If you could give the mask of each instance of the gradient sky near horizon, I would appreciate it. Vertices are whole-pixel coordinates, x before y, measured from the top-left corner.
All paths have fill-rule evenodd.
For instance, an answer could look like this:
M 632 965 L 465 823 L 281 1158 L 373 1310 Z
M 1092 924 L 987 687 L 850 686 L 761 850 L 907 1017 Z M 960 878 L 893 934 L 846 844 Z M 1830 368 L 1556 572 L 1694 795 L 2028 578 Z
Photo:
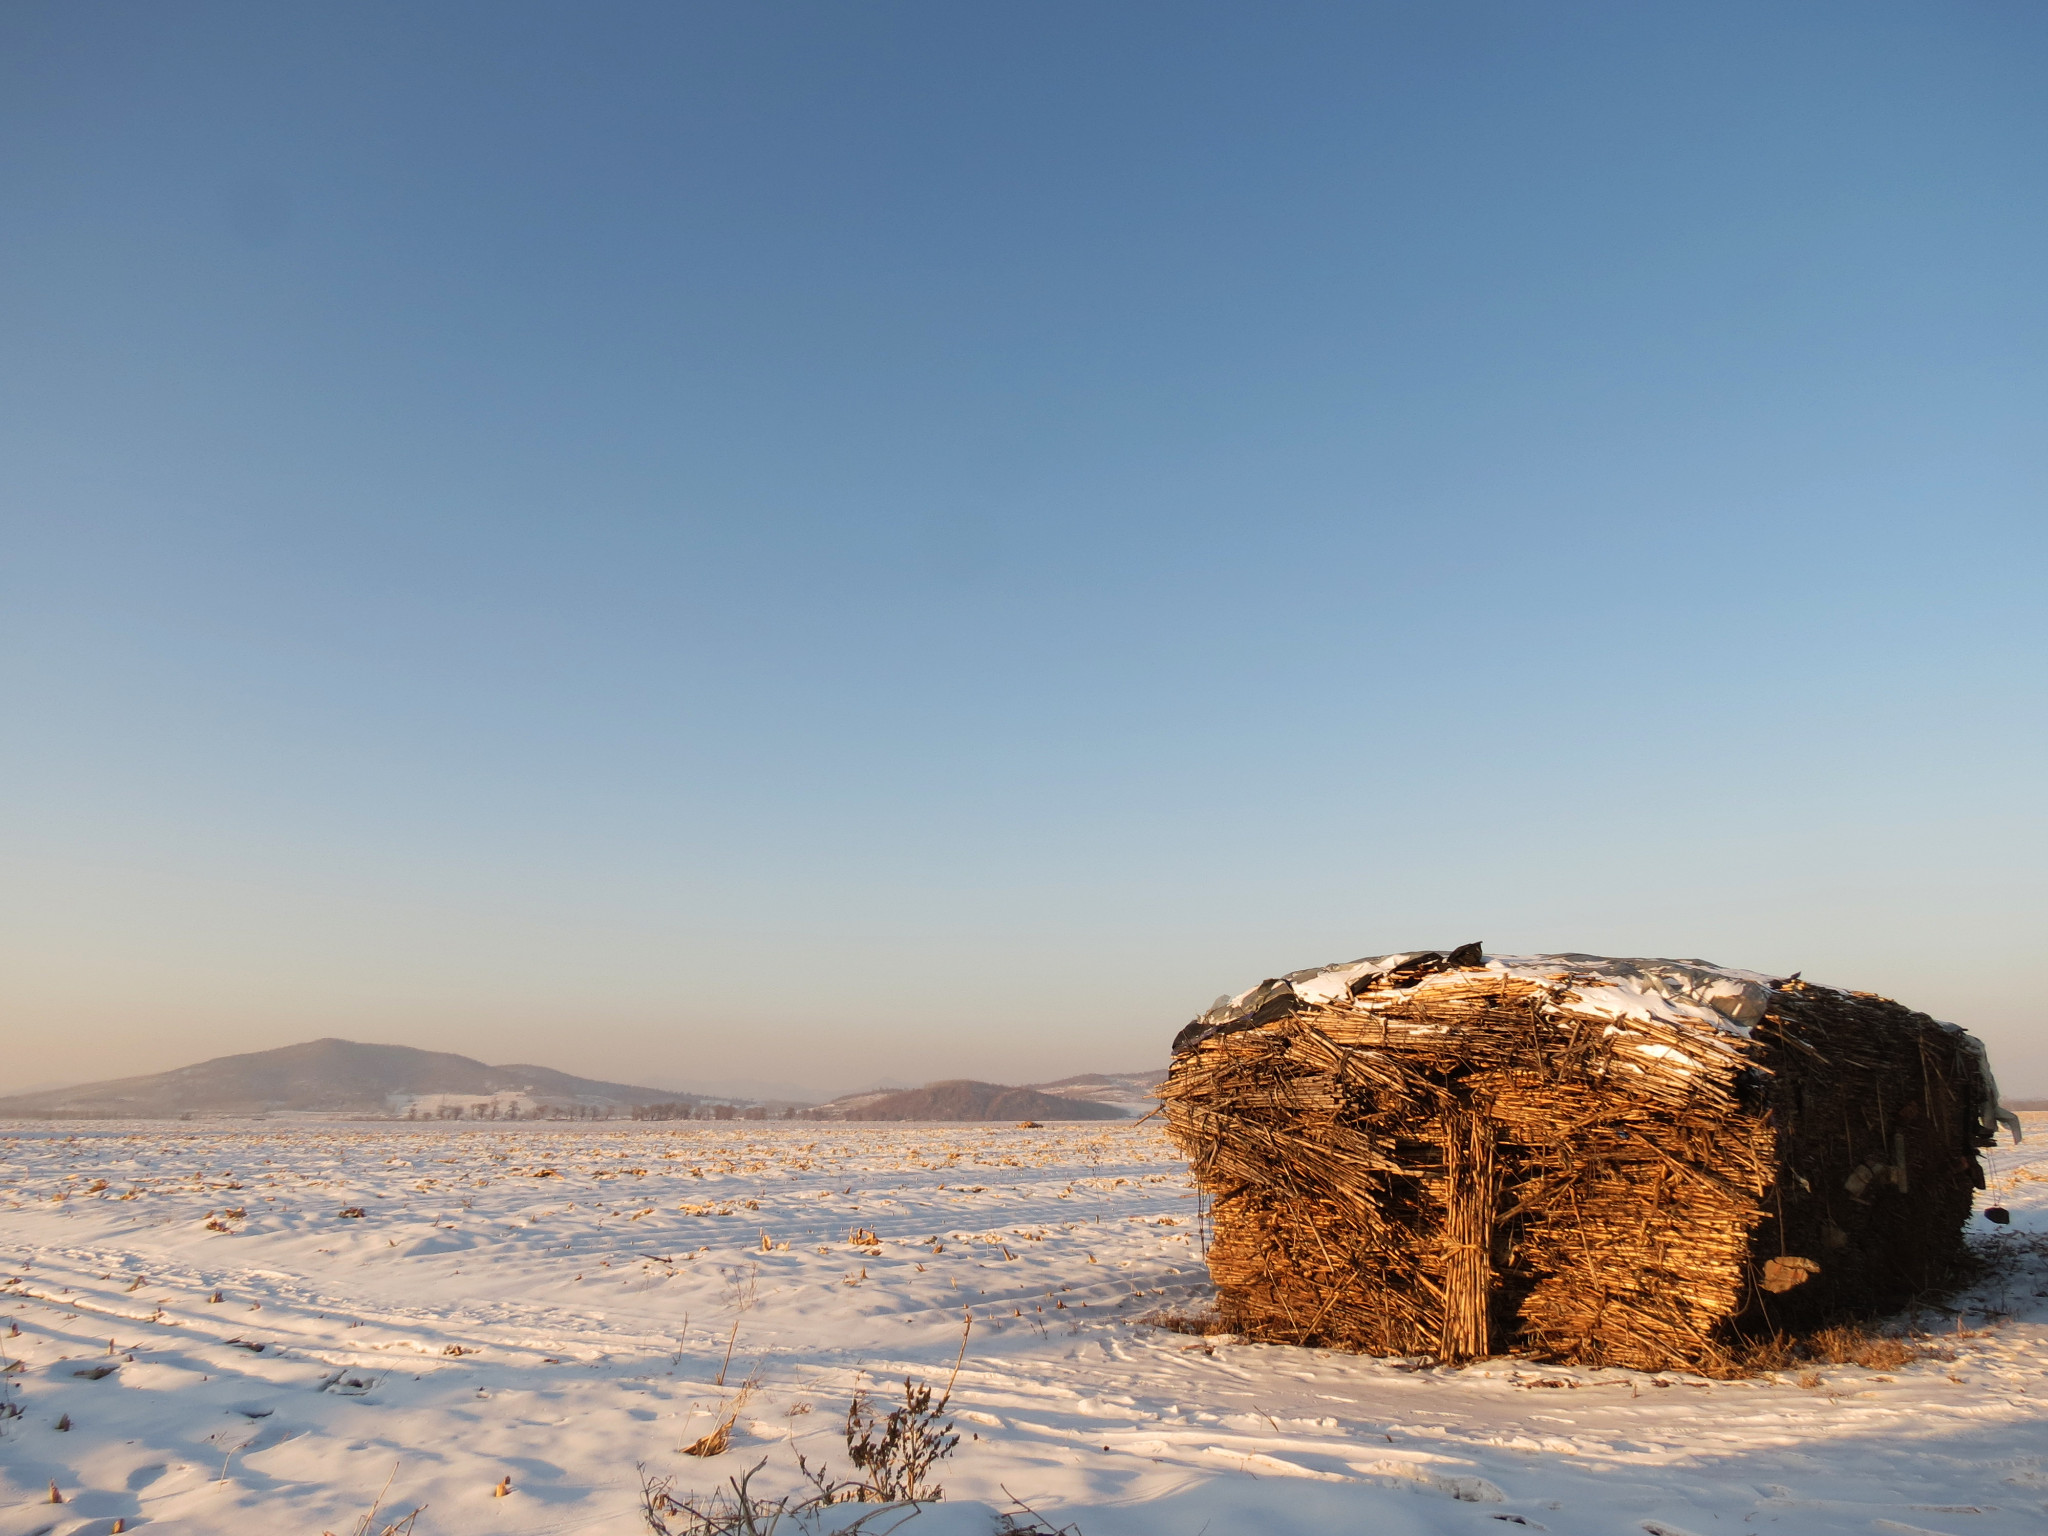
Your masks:
M 0 10 L 0 786 L 6 1092 L 340 1034 L 672 1087 L 807 1095 L 959 1075 L 1018 1081 L 1161 1064 L 1174 1029 L 1216 996 L 1294 967 L 1418 946 L 1690 956 L 1885 992 L 1981 1032 L 2010 1093 L 2047 1093 L 2043 662 L 2048 431 L 2048 10 L 2034 3 L 709 5 L 16 3 Z

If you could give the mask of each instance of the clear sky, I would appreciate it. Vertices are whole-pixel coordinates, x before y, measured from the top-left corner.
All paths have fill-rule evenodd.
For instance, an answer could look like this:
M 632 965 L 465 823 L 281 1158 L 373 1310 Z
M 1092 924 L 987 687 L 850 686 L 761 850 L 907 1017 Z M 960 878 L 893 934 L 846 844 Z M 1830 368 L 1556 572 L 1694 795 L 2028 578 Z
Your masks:
M 2044 491 L 2048 491 L 2048 10 L 2033 1 L 1661 4 L 102 4 L 14 2 L 0 18 L 0 939 L 7 1089 L 135 1072 L 335 1033 L 672 1086 L 809 1092 L 963 1075 L 1014 1081 L 1163 1064 L 1174 1029 L 1215 997 L 1289 968 L 1416 946 L 1691 956 L 1883 992 L 1980 1030 L 2012 1093 L 2044 1093 Z

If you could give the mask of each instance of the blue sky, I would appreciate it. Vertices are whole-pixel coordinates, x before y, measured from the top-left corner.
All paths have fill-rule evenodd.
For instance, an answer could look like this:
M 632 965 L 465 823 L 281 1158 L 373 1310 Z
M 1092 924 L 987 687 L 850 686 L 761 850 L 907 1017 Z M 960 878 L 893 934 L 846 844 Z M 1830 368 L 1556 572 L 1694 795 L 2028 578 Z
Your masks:
M 815 1092 L 963 1074 L 1014 1081 L 1161 1063 L 1174 1028 L 1214 997 L 1294 966 L 1422 945 L 1693 956 L 1882 991 L 1983 1032 L 2010 1090 L 2044 1093 L 2043 500 L 2048 483 L 2048 14 L 2032 4 L 562 7 L 495 2 L 430 6 L 12 5 L 0 17 L 0 828 L 12 1086 L 110 1075 L 337 1033 L 669 1085 Z

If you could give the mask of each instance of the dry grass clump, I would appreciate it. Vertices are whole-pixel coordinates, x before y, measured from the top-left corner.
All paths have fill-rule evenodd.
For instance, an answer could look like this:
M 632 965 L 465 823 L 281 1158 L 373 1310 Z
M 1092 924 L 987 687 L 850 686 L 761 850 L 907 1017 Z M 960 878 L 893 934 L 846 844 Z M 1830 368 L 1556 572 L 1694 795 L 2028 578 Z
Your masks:
M 652 1536 L 773 1536 L 787 1521 L 807 1533 L 816 1533 L 822 1513 L 834 1506 L 859 1503 L 881 1506 L 830 1529 L 828 1536 L 858 1536 L 880 1517 L 893 1512 L 908 1520 L 922 1504 L 944 1499 L 943 1488 L 930 1478 L 934 1467 L 957 1449 L 959 1438 L 946 1414 L 972 1329 L 971 1314 L 963 1320 L 960 1351 L 944 1391 L 936 1396 L 928 1382 L 905 1377 L 901 1407 L 884 1408 L 866 1386 L 857 1384 L 843 1425 L 847 1455 L 859 1476 L 839 1481 L 798 1455 L 798 1468 L 813 1490 L 806 1495 L 767 1499 L 753 1494 L 750 1481 L 766 1464 L 765 1459 L 709 1495 L 675 1494 L 673 1478 L 656 1478 L 640 1467 L 642 1519 Z M 751 1376 L 712 1433 L 682 1451 L 699 1458 L 724 1454 L 742 1403 L 756 1390 Z
M 916 1513 L 919 1505 L 943 1499 L 943 1488 L 931 1480 L 932 1468 L 955 1450 L 960 1440 L 946 1417 L 952 1386 L 936 1399 L 928 1383 L 906 1378 L 903 1405 L 885 1411 L 865 1387 L 857 1388 L 847 1413 L 845 1435 L 848 1455 L 860 1475 L 854 1480 L 837 1481 L 798 1457 L 799 1467 L 814 1490 L 809 1494 L 779 1498 L 756 1496 L 750 1483 L 766 1464 L 765 1459 L 709 1495 L 674 1492 L 674 1478 L 656 1478 L 640 1467 L 641 1517 L 651 1536 L 773 1536 L 787 1524 L 806 1533 L 817 1532 L 819 1519 L 834 1506 L 860 1503 L 880 1506 L 829 1528 L 829 1536 L 858 1536 L 883 1516 L 900 1516 L 877 1530 L 888 1530 Z M 723 1454 L 735 1414 L 720 1421 L 715 1449 L 707 1436 L 683 1452 L 694 1457 Z
M 1203 1337 L 1229 1331 L 1221 1313 L 1212 1303 L 1190 1305 L 1176 1305 L 1159 1308 L 1135 1320 L 1142 1325 L 1155 1327 L 1173 1332 Z
M 764 1498 L 752 1494 L 751 1480 L 766 1464 L 765 1460 L 729 1480 L 726 1488 L 707 1496 L 672 1493 L 673 1479 L 652 1477 L 641 1468 L 641 1517 L 651 1536 L 775 1536 L 787 1524 L 809 1536 L 818 1530 L 817 1517 L 831 1505 L 843 1502 L 827 1493 L 791 1498 Z M 893 1529 L 916 1513 L 916 1507 L 882 1506 L 829 1528 L 828 1536 L 859 1536 L 884 1517 L 893 1517 L 877 1529 L 876 1536 Z
M 1876 1334 L 1854 1325 L 1839 1325 L 1817 1331 L 1805 1341 L 1811 1359 L 1830 1364 L 1851 1364 L 1870 1370 L 1895 1369 L 1935 1353 L 1932 1348 L 1897 1336 Z
M 849 1459 L 862 1476 L 856 1483 L 837 1485 L 848 1497 L 864 1502 L 913 1503 L 943 1499 L 943 1487 L 929 1480 L 933 1466 L 955 1450 L 960 1439 L 947 1415 L 952 1387 L 936 1400 L 928 1383 L 906 1377 L 903 1405 L 884 1411 L 865 1388 L 857 1389 L 846 1416 L 845 1437 Z
M 702 1458 L 714 1457 L 724 1454 L 729 1447 L 732 1429 L 756 1390 L 757 1380 L 750 1376 L 728 1403 L 717 1419 L 713 1429 L 683 1448 L 681 1454 Z
M 1802 1335 L 1779 1334 L 1753 1341 L 1735 1357 L 1736 1369 L 1723 1374 L 1747 1376 L 1784 1371 L 1813 1364 L 1852 1365 L 1875 1371 L 1896 1370 L 1921 1359 L 1954 1360 L 1954 1351 L 1926 1339 L 1879 1332 L 1853 1323 L 1839 1323 Z

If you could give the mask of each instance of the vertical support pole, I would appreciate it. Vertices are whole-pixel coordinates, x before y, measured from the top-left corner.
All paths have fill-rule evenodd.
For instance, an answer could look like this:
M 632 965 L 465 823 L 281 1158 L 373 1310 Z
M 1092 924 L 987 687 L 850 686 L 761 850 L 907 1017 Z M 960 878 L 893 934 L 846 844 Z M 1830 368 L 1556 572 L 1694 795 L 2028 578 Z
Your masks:
M 1493 1121 L 1469 1105 L 1446 1111 L 1441 1120 L 1445 1168 L 1443 1240 L 1444 1305 L 1438 1358 L 1452 1362 L 1491 1354 L 1490 1301 L 1493 1280 L 1491 1250 L 1498 1192 Z

